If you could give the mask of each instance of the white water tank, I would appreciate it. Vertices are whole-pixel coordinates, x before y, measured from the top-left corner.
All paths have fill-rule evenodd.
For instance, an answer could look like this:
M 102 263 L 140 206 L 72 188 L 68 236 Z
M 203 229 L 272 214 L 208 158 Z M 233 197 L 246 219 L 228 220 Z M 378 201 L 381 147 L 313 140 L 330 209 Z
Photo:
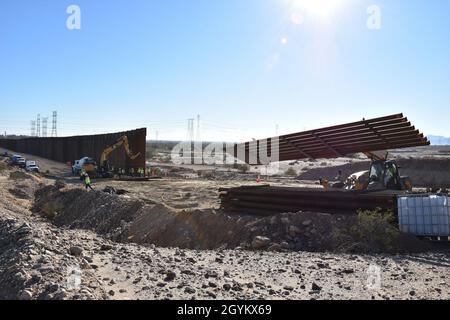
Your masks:
M 414 234 L 418 236 L 427 236 L 450 237 L 450 196 L 428 195 L 408 195 L 404 196 L 398 197 L 398 207 L 399 227 L 402 232 Z

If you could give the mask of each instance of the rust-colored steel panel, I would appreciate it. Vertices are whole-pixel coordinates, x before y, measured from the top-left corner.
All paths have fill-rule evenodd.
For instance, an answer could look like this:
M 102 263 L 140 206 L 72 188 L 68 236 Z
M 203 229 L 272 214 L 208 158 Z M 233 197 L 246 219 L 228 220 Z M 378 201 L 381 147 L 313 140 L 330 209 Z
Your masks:
M 398 114 L 389 116 L 366 120 L 313 130 L 286 135 L 278 137 L 243 143 L 236 146 L 233 156 L 245 162 L 249 163 L 251 159 L 257 159 L 257 163 L 250 164 L 264 164 L 260 162 L 260 152 L 264 157 L 267 153 L 268 157 L 272 155 L 272 150 L 278 150 L 278 161 L 294 160 L 308 158 L 333 158 L 347 155 L 352 153 L 395 149 L 408 147 L 421 146 L 425 146 L 430 144 L 427 138 L 414 127 L 403 114 Z M 246 151 L 240 154 L 236 151 L 238 148 Z M 261 150 L 261 146 L 266 146 L 267 152 Z M 274 161 L 273 158 L 269 161 Z
M 234 212 L 266 216 L 286 212 L 295 212 L 304 211 L 321 212 L 333 214 L 356 214 L 358 210 L 370 210 L 377 208 L 395 213 L 397 209 L 396 204 L 396 193 L 401 194 L 401 192 L 381 193 L 368 193 L 357 191 L 349 191 L 339 190 L 333 191 L 321 189 L 312 189 L 288 187 L 252 186 L 243 186 L 241 187 L 220 189 L 221 208 Z
M 25 153 L 66 163 L 85 157 L 90 157 L 99 162 L 102 151 L 121 137 L 125 135 L 128 137 L 131 151 L 135 154 L 139 152 L 141 154 L 134 160 L 129 159 L 122 147 L 115 150 L 109 155 L 108 159 L 111 166 L 127 170 L 132 169 L 145 168 L 146 162 L 145 156 L 146 152 L 146 127 L 138 130 L 106 134 L 55 138 L 29 138 L 16 140 L 0 139 L 0 146 L 18 153 Z

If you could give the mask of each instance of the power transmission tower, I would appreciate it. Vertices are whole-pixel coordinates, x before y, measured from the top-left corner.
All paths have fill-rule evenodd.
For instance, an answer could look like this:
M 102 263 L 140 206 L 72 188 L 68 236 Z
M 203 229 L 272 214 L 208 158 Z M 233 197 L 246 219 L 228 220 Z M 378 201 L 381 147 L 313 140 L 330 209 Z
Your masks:
M 197 126 L 196 137 L 196 141 L 200 141 L 201 137 L 200 130 L 200 115 L 197 115 Z
M 40 123 L 40 114 L 37 115 L 36 128 L 36 136 L 39 137 L 40 137 L 41 130 L 39 129 L 41 128 Z
M 48 117 L 44 117 L 42 120 L 42 137 L 47 137 L 47 129 Z
M 36 121 L 31 121 L 31 137 L 34 137 L 36 134 Z
M 52 120 L 52 128 L 51 137 L 57 137 L 57 111 L 53 111 Z
M 195 119 L 191 118 L 193 119 L 188 119 L 188 125 L 187 140 L 189 141 L 193 141 L 194 139 L 194 121 Z

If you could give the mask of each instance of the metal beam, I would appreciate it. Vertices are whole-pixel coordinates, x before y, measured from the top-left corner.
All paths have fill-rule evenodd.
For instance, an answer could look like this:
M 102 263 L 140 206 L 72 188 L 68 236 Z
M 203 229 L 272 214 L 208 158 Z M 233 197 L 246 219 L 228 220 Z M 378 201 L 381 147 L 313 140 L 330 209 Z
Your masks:
M 293 143 L 288 139 L 284 137 L 279 137 L 281 138 L 279 139 L 284 141 L 291 146 L 301 153 L 304 157 L 309 158 L 313 158 L 312 156 L 304 151 Z
M 339 152 L 336 150 L 324 140 L 316 133 L 314 132 L 312 132 L 312 135 L 317 139 L 325 146 L 334 153 L 335 153 L 337 157 L 342 157 L 343 155 Z

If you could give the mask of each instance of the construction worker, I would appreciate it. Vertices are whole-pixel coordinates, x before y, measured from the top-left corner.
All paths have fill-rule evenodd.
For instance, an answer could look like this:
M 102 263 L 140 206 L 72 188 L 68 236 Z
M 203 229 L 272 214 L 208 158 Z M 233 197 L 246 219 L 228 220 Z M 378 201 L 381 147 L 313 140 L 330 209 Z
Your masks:
M 340 182 L 344 183 L 345 181 L 344 179 L 342 170 L 338 170 L 338 173 L 336 177 L 335 176 L 335 180 L 336 182 Z
M 85 188 L 87 189 L 89 188 L 90 190 L 94 190 L 91 185 L 91 181 L 89 175 L 86 173 L 85 172 L 83 177 L 84 179 Z
M 84 181 L 85 175 L 86 173 L 83 168 L 80 172 L 80 181 Z

